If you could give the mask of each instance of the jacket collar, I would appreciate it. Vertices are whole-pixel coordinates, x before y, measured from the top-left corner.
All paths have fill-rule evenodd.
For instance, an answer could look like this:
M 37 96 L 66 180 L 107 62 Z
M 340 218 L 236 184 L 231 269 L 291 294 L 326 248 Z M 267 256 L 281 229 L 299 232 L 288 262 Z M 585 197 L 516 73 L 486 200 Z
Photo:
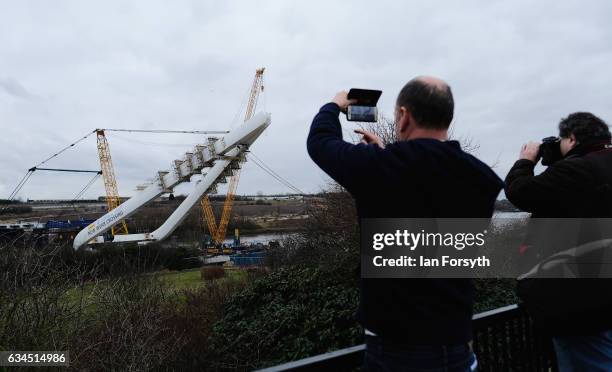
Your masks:
M 593 140 L 589 141 L 579 144 L 573 148 L 568 152 L 564 158 L 575 157 L 583 156 L 589 153 L 603 150 L 612 149 L 612 143 L 610 139 L 606 139 L 602 140 L 601 139 L 597 140 Z

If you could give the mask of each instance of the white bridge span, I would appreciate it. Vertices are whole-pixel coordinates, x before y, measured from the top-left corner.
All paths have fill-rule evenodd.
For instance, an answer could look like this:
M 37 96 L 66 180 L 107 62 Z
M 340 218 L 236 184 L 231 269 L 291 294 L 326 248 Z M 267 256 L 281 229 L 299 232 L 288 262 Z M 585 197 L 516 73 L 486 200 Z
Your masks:
M 209 138 L 209 143 L 196 146 L 193 152 L 186 153 L 184 160 L 175 160 L 172 170 L 158 172 L 157 181 L 136 193 L 133 197 L 107 213 L 78 233 L 73 244 L 75 250 L 87 244 L 104 243 L 103 234 L 121 220 L 129 217 L 139 209 L 162 194 L 172 192 L 173 188 L 182 182 L 190 182 L 192 176 L 201 173 L 204 177 L 195 184 L 193 190 L 160 227 L 151 233 L 119 235 L 114 236 L 113 243 L 148 241 L 159 241 L 168 237 L 180 224 L 185 218 L 192 207 L 198 203 L 204 194 L 216 191 L 216 184 L 226 182 L 226 178 L 232 175 L 233 171 L 240 168 L 245 159 L 245 153 L 251 145 L 271 123 L 271 115 L 267 113 L 258 113 L 249 120 L 221 138 Z

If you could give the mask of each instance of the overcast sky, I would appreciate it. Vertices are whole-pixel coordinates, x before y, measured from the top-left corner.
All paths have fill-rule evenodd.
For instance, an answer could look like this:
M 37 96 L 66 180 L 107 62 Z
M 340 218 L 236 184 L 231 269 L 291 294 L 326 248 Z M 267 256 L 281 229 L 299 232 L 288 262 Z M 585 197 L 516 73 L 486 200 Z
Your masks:
M 0 151 L 1 157 L 0 198 L 5 198 L 28 168 L 97 127 L 112 128 L 225 130 L 239 125 L 256 67 L 265 66 L 265 92 L 257 109 L 272 112 L 272 124 L 252 148 L 253 152 L 278 173 L 305 192 L 316 192 L 326 185 L 327 177 L 309 160 L 304 141 L 313 116 L 338 90 L 358 87 L 384 90 L 378 108 L 391 115 L 398 90 L 413 76 L 436 75 L 449 82 L 455 95 L 455 133 L 481 145 L 476 155 L 488 164 L 497 164 L 495 170 L 503 178 L 514 161 L 523 142 L 556 134 L 556 125 L 561 118 L 574 111 L 590 111 L 612 123 L 612 22 L 612 3 L 605 1 L 440 1 L 420 2 L 390 1 L 137 1 L 0 1 Z M 204 138 L 192 135 L 108 134 L 121 195 L 131 195 L 136 187 L 162 170 Z M 71 198 L 87 183 L 89 175 L 36 173 L 18 196 L 25 198 Z M 94 135 L 46 165 L 53 167 L 99 169 Z M 281 193 L 290 191 L 251 163 L 246 163 L 237 193 Z M 101 179 L 84 197 L 96 197 L 104 193 Z M 355 125 L 344 122 L 345 132 L 350 133 Z

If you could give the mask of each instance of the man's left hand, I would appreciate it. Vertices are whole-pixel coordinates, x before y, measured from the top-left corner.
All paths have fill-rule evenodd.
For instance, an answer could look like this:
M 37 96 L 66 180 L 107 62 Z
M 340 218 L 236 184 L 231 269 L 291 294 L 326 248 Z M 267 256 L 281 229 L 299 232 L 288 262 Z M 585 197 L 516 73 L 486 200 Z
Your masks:
M 537 162 L 540 145 L 540 144 L 541 143 L 532 141 L 527 143 L 522 146 L 519 158 L 529 160 L 535 163 Z
M 342 91 L 338 92 L 332 100 L 332 102 L 337 104 L 342 112 L 346 112 L 348 106 L 357 102 L 357 100 L 353 99 L 348 100 L 348 92 L 344 90 L 345 91 Z

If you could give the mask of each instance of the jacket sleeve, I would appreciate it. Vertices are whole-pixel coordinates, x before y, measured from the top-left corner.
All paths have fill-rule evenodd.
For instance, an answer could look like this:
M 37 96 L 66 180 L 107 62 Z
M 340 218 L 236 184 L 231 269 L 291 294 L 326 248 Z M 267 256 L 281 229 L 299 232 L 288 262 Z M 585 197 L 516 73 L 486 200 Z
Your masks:
M 505 192 L 509 201 L 522 210 L 534 213 L 547 212 L 551 210 L 555 210 L 557 206 L 564 202 L 566 198 L 574 192 L 583 188 L 588 184 L 590 178 L 586 168 L 572 160 L 562 160 L 550 166 L 543 172 L 535 177 L 534 173 L 535 163 L 529 160 L 521 159 L 516 162 L 508 174 L 505 181 Z
M 307 150 L 313 161 L 327 174 L 351 193 L 358 191 L 363 177 L 371 176 L 370 172 L 373 168 L 377 154 L 381 149 L 372 144 L 368 145 L 362 143 L 355 145 L 343 140 L 340 122 L 338 116 L 341 109 L 334 103 L 328 103 L 322 107 L 313 120 L 307 140 Z

